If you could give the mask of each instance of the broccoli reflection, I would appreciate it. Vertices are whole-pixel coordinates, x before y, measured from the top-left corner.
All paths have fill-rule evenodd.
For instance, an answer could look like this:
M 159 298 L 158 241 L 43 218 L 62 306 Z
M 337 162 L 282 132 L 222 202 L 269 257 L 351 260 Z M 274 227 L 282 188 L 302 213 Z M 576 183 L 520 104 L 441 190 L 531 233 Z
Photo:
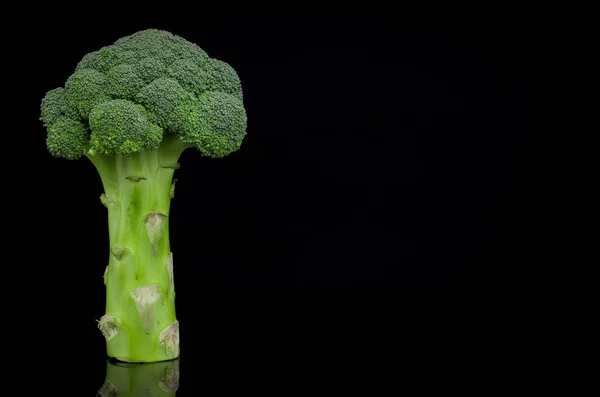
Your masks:
M 130 396 L 157 397 L 174 397 L 179 386 L 179 359 L 174 360 L 154 363 L 129 363 L 107 360 L 106 379 L 104 383 L 98 392 L 97 396 L 102 397 L 126 397 Z

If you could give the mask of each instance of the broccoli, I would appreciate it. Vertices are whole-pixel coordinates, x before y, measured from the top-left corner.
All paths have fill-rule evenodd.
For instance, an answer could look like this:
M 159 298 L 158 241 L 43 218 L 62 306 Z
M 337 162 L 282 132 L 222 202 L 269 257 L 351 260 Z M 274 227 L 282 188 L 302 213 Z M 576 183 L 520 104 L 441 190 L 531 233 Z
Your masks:
M 49 90 L 41 101 L 40 118 L 46 130 L 46 146 L 51 156 L 71 160 L 88 158 L 98 171 L 103 187 L 100 201 L 108 210 L 109 261 L 103 276 L 106 289 L 106 312 L 98 321 L 98 326 L 106 340 L 107 355 L 121 362 L 156 362 L 179 358 L 179 323 L 176 317 L 173 260 L 169 239 L 169 211 L 174 192 L 173 177 L 181 155 L 186 148 L 197 149 L 202 157 L 222 158 L 240 149 L 248 127 L 240 78 L 234 69 L 223 61 L 211 58 L 197 45 L 167 31 L 155 29 L 147 29 L 119 39 L 114 43 L 84 56 L 62 87 Z

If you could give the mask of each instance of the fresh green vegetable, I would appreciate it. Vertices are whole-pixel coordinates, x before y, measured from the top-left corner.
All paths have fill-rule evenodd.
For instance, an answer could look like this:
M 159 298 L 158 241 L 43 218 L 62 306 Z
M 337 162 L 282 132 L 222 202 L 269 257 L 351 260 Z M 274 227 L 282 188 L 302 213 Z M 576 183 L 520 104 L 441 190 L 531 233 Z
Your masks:
M 106 339 L 108 355 L 121 361 L 132 362 L 153 362 L 173 359 L 179 356 L 179 324 L 176 318 L 173 261 L 169 239 L 169 211 L 174 192 L 173 177 L 181 154 L 187 148 L 196 149 L 203 157 L 222 158 L 239 149 L 246 134 L 247 116 L 244 106 L 241 83 L 236 71 L 225 62 L 211 58 L 199 46 L 163 30 L 147 29 L 120 39 L 113 44 L 85 55 L 63 87 L 50 90 L 41 101 L 41 119 L 47 131 L 46 144 L 51 156 L 72 160 L 88 158 L 98 170 L 104 189 L 100 199 L 108 210 L 108 230 L 110 242 L 109 262 L 104 275 L 106 290 L 106 313 L 99 321 L 99 327 Z

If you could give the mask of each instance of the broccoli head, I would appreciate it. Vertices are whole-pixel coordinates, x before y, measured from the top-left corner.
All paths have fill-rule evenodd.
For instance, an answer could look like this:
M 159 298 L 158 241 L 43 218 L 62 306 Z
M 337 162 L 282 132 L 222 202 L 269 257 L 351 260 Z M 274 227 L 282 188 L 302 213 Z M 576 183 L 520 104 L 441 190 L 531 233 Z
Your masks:
M 175 314 L 173 260 L 170 246 L 168 225 L 171 200 L 174 196 L 173 177 L 181 154 L 188 148 L 196 149 L 203 157 L 222 158 L 240 149 L 246 133 L 247 120 L 240 78 L 232 66 L 223 61 L 211 58 L 199 46 L 171 33 L 155 29 L 147 29 L 120 39 L 114 43 L 84 56 L 63 86 L 48 91 L 41 101 L 40 118 L 46 130 L 46 146 L 51 156 L 71 160 L 88 158 L 98 171 L 104 190 L 99 200 L 108 209 L 109 260 L 103 276 L 106 289 L 106 313 L 98 321 L 98 327 L 106 339 L 107 354 L 120 361 L 135 362 L 154 362 L 170 360 L 179 357 L 179 323 Z
M 150 148 L 157 148 L 162 137 L 177 138 L 187 147 L 194 148 L 206 157 L 224 157 L 239 148 L 246 134 L 247 118 L 243 102 L 241 82 L 235 70 L 226 62 L 211 58 L 197 45 L 163 30 L 147 29 L 118 40 L 113 44 L 85 55 L 62 87 L 50 90 L 42 100 L 41 118 L 47 130 L 47 146 L 52 156 L 73 159 L 81 158 L 90 150 L 112 155 L 132 156 Z M 87 131 L 88 144 L 81 144 L 85 141 L 82 129 Z M 191 139 L 199 135 L 203 139 Z

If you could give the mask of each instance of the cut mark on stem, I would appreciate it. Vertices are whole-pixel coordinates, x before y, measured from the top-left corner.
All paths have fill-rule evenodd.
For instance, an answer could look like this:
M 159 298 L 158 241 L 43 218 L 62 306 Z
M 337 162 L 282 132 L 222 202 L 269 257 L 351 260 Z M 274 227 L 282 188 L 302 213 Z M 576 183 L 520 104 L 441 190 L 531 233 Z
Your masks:
M 152 284 L 146 286 L 138 287 L 130 292 L 130 296 L 134 301 L 138 312 L 142 321 L 143 326 L 146 333 L 149 334 L 152 330 L 154 326 L 154 303 L 157 302 L 161 295 L 161 288 L 159 284 Z
M 120 394 L 118 388 L 108 380 L 105 381 L 105 382 L 99 390 L 97 394 L 97 396 L 102 397 L 116 397 L 120 396 Z
M 179 163 L 175 163 L 173 164 L 161 164 L 160 167 L 163 168 L 172 169 L 176 170 L 180 168 L 180 164 Z
M 151 245 L 154 258 L 156 258 L 159 244 L 162 236 L 163 228 L 164 221 L 167 216 L 161 213 L 149 213 L 145 220 L 145 225 L 148 237 Z
M 133 181 L 131 182 L 137 183 L 143 180 L 147 180 L 147 178 L 139 176 L 128 176 L 124 179 L 128 180 Z
M 169 287 L 170 287 L 169 291 L 172 298 L 175 298 L 174 278 L 173 265 L 173 255 L 174 254 L 170 253 L 166 261 L 166 266 L 169 278 Z
M 109 198 L 103 193 L 100 197 L 100 199 L 102 203 L 105 207 L 110 209 L 111 208 L 117 206 L 117 205 L 115 200 Z
M 124 250 L 122 247 L 118 246 L 115 246 L 111 247 L 111 252 L 115 258 L 119 261 L 121 260 L 124 252 Z
M 165 392 L 176 392 L 179 387 L 179 381 L 180 375 L 179 368 L 179 364 L 178 360 L 173 362 L 173 367 L 166 369 L 164 378 L 161 378 L 159 382 L 159 387 Z
M 160 333 L 159 338 L 159 343 L 165 347 L 167 354 L 173 354 L 177 356 L 179 352 L 180 339 L 179 328 L 179 323 L 176 319 L 173 324 L 167 327 Z
M 98 321 L 98 327 L 108 342 L 112 338 L 117 335 L 120 324 L 121 326 L 121 321 L 117 317 L 105 315 Z
M 133 251 L 131 248 L 127 247 L 123 248 L 123 247 L 117 245 L 113 245 L 111 248 L 111 252 L 113 256 L 118 260 L 116 261 L 121 261 L 124 255 L 129 251 Z
M 170 192 L 170 198 L 173 199 L 175 195 L 175 185 L 177 181 L 177 179 L 174 179 L 172 185 L 171 183 Z

